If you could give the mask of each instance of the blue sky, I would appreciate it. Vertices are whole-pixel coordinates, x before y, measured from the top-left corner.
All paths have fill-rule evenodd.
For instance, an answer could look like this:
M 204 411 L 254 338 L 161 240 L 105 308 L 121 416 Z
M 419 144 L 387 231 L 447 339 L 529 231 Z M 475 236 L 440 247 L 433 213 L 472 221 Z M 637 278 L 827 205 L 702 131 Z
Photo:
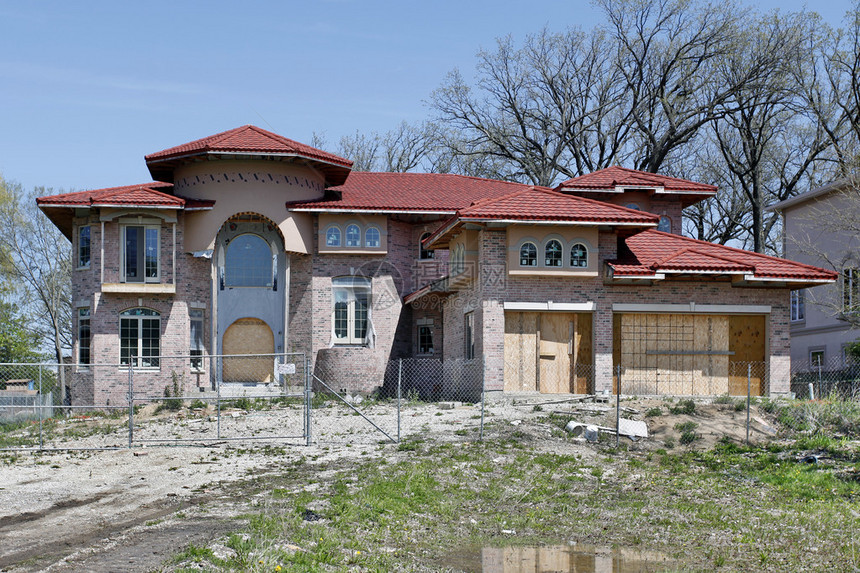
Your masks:
M 432 1 L 320 0 L 265 2 L 208 1 L 89 2 L 0 0 L 0 174 L 27 187 L 46 186 L 57 192 L 131 184 L 150 180 L 143 155 L 246 124 L 254 124 L 302 142 L 310 142 L 314 132 L 325 135 L 332 148 L 343 134 L 389 130 L 403 120 L 414 122 L 428 117 L 425 101 L 455 66 L 467 74 L 474 68 L 476 51 L 494 46 L 495 38 L 510 34 L 519 39 L 546 26 L 557 31 L 575 24 L 590 29 L 601 16 L 587 1 L 436 0 Z M 837 25 L 852 2 L 840 0 L 813 6 L 828 21 Z M 801 9 L 807 4 L 798 0 L 763 0 L 755 3 L 761 9 Z

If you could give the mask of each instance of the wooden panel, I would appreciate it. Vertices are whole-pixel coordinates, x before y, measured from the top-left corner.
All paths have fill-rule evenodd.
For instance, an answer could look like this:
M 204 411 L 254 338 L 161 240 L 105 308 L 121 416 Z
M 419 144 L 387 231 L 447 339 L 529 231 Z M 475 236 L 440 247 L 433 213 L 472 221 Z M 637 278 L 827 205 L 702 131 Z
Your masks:
M 747 395 L 747 365 L 752 362 L 752 376 L 750 382 L 751 393 L 758 396 L 763 395 L 764 391 L 763 377 L 765 368 L 766 344 L 766 315 L 739 315 L 730 317 L 729 326 L 729 349 L 735 353 L 730 358 L 729 367 L 730 371 L 728 392 L 732 395 Z
M 538 313 L 530 312 L 505 312 L 505 337 L 504 344 L 505 362 L 504 385 L 505 391 L 537 391 L 537 380 L 536 369 L 538 361 L 537 354 L 537 329 Z
M 274 339 L 272 331 L 264 321 L 254 318 L 244 318 L 236 321 L 228 327 L 223 336 L 222 343 L 223 354 L 274 354 Z M 271 382 L 273 378 L 273 356 L 254 358 L 223 358 L 223 380 L 230 382 Z
M 593 393 L 593 348 L 592 315 L 583 313 L 574 315 L 574 336 L 575 358 L 573 366 L 574 377 L 573 392 L 580 394 Z
M 540 392 L 545 393 L 569 393 L 571 377 L 570 344 L 570 325 L 571 315 L 562 313 L 543 313 L 540 318 Z

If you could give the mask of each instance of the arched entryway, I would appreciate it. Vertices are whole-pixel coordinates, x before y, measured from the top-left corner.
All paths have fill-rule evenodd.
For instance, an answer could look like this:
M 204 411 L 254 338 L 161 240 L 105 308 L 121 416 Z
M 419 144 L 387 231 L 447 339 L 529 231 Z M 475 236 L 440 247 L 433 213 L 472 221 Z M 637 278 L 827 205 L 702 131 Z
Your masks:
M 262 382 L 267 383 L 273 381 L 273 367 L 274 361 L 272 355 L 275 351 L 273 332 L 265 322 L 256 318 L 243 318 L 235 321 L 227 328 L 222 339 L 223 353 L 227 355 L 252 355 L 247 358 L 227 357 L 223 358 L 223 381 L 228 382 Z

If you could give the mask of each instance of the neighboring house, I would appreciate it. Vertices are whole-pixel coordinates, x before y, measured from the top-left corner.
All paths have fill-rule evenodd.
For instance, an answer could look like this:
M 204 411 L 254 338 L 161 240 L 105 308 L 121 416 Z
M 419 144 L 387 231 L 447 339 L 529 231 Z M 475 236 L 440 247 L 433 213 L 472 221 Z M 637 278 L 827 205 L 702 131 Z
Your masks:
M 843 179 L 775 204 L 771 209 L 780 213 L 784 220 L 783 239 L 785 256 L 814 265 L 824 265 L 838 270 L 839 277 L 835 284 L 791 291 L 790 327 L 792 364 L 798 369 L 817 368 L 820 364 L 824 370 L 840 369 L 848 365 L 845 349 L 848 344 L 857 340 L 860 334 L 848 318 L 860 312 L 860 237 L 857 232 L 860 219 L 860 200 L 857 195 L 857 179 Z
M 740 393 L 734 367 L 751 361 L 761 365 L 770 387 L 757 383 L 754 392 L 787 393 L 789 370 L 789 290 L 834 281 L 835 273 L 785 260 L 680 237 L 682 208 L 716 194 L 713 186 L 615 167 L 566 181 L 554 189 L 448 174 L 352 172 L 347 160 L 249 125 L 146 156 L 147 166 L 156 182 L 38 198 L 38 205 L 73 243 L 77 370 L 71 391 L 74 404 L 124 403 L 127 396 L 127 367 L 133 365 L 135 385 L 159 394 L 174 376 L 206 391 L 222 381 L 272 382 L 273 358 L 210 359 L 218 355 L 304 352 L 332 387 L 370 393 L 381 386 L 390 358 L 431 357 L 481 368 L 487 391 L 601 392 L 613 389 L 613 365 L 625 365 L 624 388 L 647 393 L 706 394 Z

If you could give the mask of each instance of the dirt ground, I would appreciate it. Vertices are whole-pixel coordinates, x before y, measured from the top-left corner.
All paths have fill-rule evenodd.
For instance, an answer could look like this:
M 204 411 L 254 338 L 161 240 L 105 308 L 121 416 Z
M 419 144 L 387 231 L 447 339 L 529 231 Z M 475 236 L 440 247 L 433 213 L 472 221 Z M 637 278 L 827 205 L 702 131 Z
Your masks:
M 409 457 L 363 419 L 346 408 L 315 409 L 313 443 L 308 447 L 300 436 L 302 420 L 299 408 L 279 408 L 263 411 L 229 411 L 222 414 L 223 435 L 245 436 L 249 439 L 233 441 L 214 439 L 212 412 L 143 414 L 135 420 L 135 447 L 127 449 L 127 428 L 122 420 L 89 419 L 65 421 L 57 427 L 57 440 L 49 445 L 64 448 L 118 447 L 112 451 L 70 450 L 0 453 L 0 571 L 154 570 L 190 543 L 204 544 L 241 526 L 234 518 L 254 505 L 253 480 L 279 472 L 301 460 L 318 470 L 313 477 L 319 479 L 325 468 L 383 457 L 388 460 Z M 533 395 L 509 397 L 486 404 L 486 438 L 492 439 L 494 428 L 510 424 L 529 436 L 536 451 L 575 452 L 588 459 L 598 455 L 594 445 L 581 438 L 570 438 L 559 427 L 568 419 L 610 428 L 615 425 L 614 405 Z M 623 400 L 622 417 L 647 421 L 649 437 L 636 441 L 637 449 L 708 448 L 725 435 L 739 442 L 746 438 L 746 413 L 726 404 L 697 403 L 695 414 L 669 414 L 670 402 L 652 399 Z M 478 438 L 480 406 L 462 405 L 413 404 L 403 408 L 401 436 L 418 436 L 426 440 L 470 441 Z M 372 405 L 363 411 L 389 434 L 396 436 L 396 421 L 392 405 Z M 776 433 L 764 415 L 753 407 L 750 439 L 755 442 L 769 439 Z M 700 439 L 687 446 L 680 445 L 678 423 L 695 421 Z M 165 438 L 196 439 L 193 445 L 183 441 L 165 445 L 136 441 Z M 288 434 L 297 437 L 269 439 L 265 436 Z

